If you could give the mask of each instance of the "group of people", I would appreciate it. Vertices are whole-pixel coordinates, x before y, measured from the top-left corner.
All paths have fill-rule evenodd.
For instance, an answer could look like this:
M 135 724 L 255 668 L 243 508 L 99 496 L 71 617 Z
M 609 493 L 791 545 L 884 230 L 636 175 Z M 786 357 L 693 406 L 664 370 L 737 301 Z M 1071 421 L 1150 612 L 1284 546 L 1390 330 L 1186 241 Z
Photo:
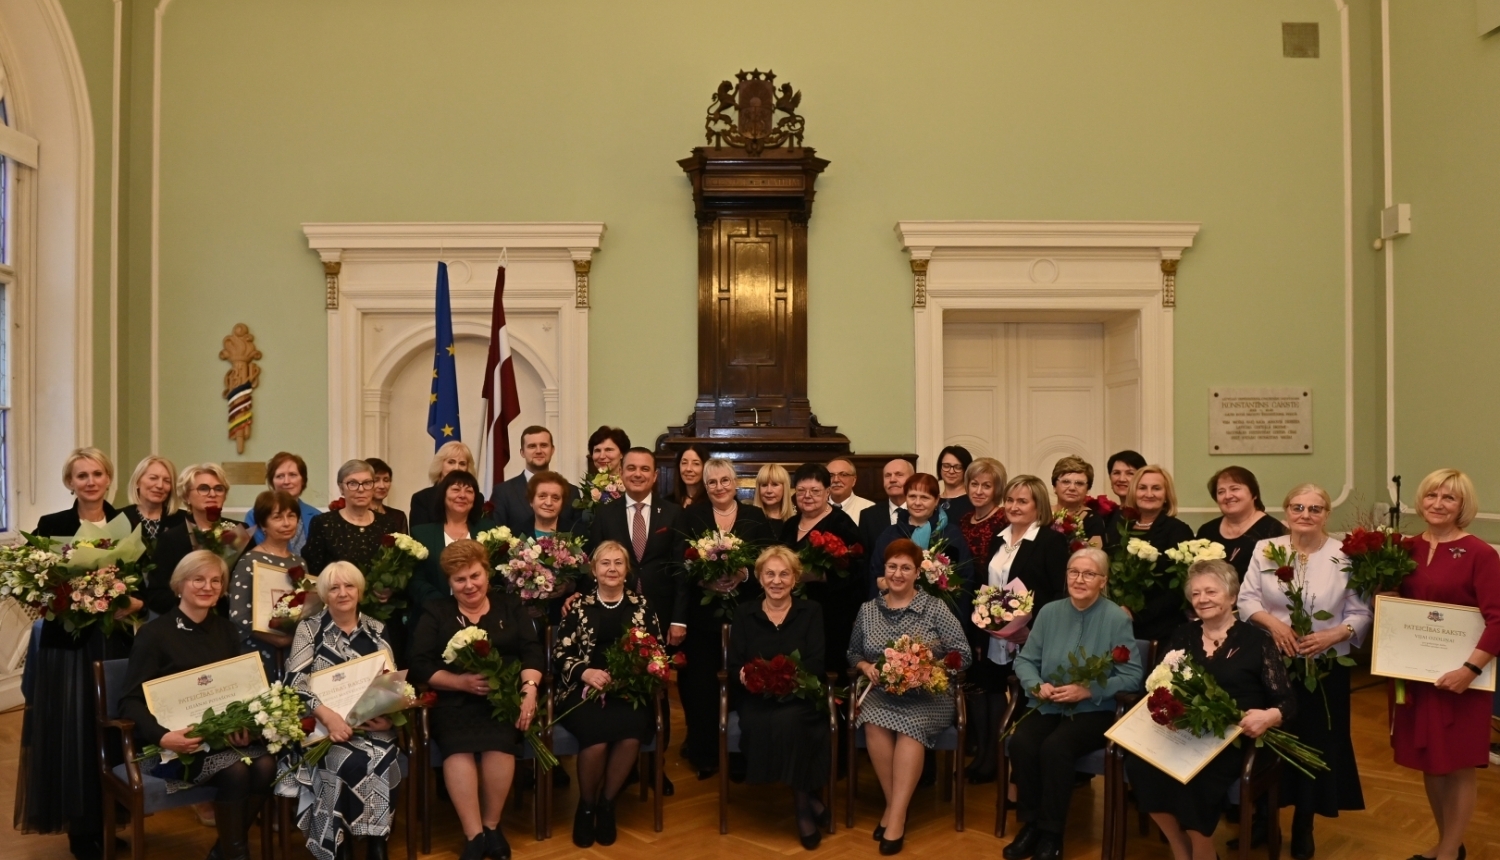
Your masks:
M 903 850 L 908 805 L 956 708 L 954 693 L 886 693 L 877 669 L 887 642 L 909 634 L 954 657 L 971 726 L 969 782 L 996 782 L 1002 744 L 1008 744 L 1008 784 L 1022 827 L 1002 852 L 1007 860 L 1060 858 L 1076 759 L 1104 746 L 1119 694 L 1137 693 L 1161 653 L 1188 651 L 1246 712 L 1240 727 L 1249 739 L 1282 725 L 1320 752 L 1330 769 L 1313 778 L 1287 767 L 1281 802 L 1294 807 L 1290 853 L 1301 860 L 1314 856 L 1313 818 L 1364 808 L 1350 734 L 1349 669 L 1333 662 L 1314 693 L 1288 679 L 1287 658 L 1348 653 L 1370 635 L 1371 605 L 1350 589 L 1340 542 L 1326 531 L 1332 501 L 1321 487 L 1304 483 L 1284 497 L 1285 523 L 1267 514 L 1255 475 L 1238 465 L 1217 471 L 1206 487 L 1223 514 L 1195 532 L 1225 546 L 1225 559 L 1194 563 L 1179 589 L 1169 586 L 1167 550 L 1196 535 L 1177 514 L 1173 476 L 1131 450 L 1112 455 L 1104 468 L 1113 498 L 1090 498 L 1095 468 L 1077 456 L 1060 459 L 1049 478 L 1008 475 L 1002 463 L 953 445 L 940 451 L 934 476 L 899 458 L 882 467 L 883 499 L 859 498 L 852 461 L 762 467 L 745 502 L 733 464 L 694 444 L 678 453 L 672 493 L 658 492 L 657 455 L 609 426 L 589 438 L 589 473 L 578 487 L 552 469 L 552 435 L 535 426 L 521 432 L 522 473 L 483 498 L 466 445 L 442 445 L 408 514 L 387 506 L 392 469 L 377 459 L 348 461 L 337 472 L 341 498 L 325 513 L 301 501 L 307 466 L 296 454 L 276 454 L 246 523 L 255 536 L 233 565 L 193 542 L 219 525 L 229 480 L 213 462 L 178 470 L 159 456 L 141 461 L 126 488 L 132 504 L 118 513 L 109 503 L 114 467 L 98 449 L 79 449 L 65 463 L 63 482 L 78 500 L 71 509 L 43 517 L 35 533 L 63 538 L 124 513 L 147 541 L 155 567 L 128 609 L 154 616 L 137 634 L 74 636 L 47 623 L 31 660 L 16 825 L 31 832 L 67 831 L 76 857 L 97 858 L 104 835 L 94 760 L 91 660 L 130 659 L 122 710 L 141 742 L 192 753 L 198 742 L 153 720 L 141 691 L 144 682 L 242 653 L 259 652 L 269 673 L 297 689 L 340 752 L 277 777 L 273 757 L 245 737 L 237 755 L 216 751 L 169 775 L 169 791 L 211 784 L 217 858 L 243 860 L 247 826 L 273 792 L 298 799 L 298 824 L 318 860 L 349 856 L 351 840 L 364 840 L 371 860 L 384 857 L 401 770 L 389 721 L 350 726 L 311 694 L 310 673 L 381 649 L 437 696 L 430 718 L 445 785 L 464 831 L 463 860 L 510 857 L 499 823 L 526 731 L 541 715 L 545 688 L 580 747 L 573 841 L 581 847 L 615 842 L 614 798 L 636 774 L 637 752 L 655 733 L 655 715 L 618 697 L 591 698 L 611 685 L 606 651 L 627 629 L 642 628 L 686 657 L 676 680 L 687 736 L 679 749 L 703 780 L 717 774 L 719 672 L 724 669 L 743 733 L 734 778 L 789 787 L 801 844 L 816 849 L 828 811 L 829 723 L 810 699 L 772 700 L 744 690 L 745 666 L 795 652 L 814 676 L 866 677 L 874 687 L 843 731 L 861 731 L 886 800 L 874 837 L 886 856 Z M 1434 685 L 1408 684 L 1405 704 L 1392 706 L 1396 761 L 1422 772 L 1441 841 L 1418 858 L 1456 859 L 1476 798 L 1475 768 L 1488 764 L 1489 695 L 1467 688 L 1500 648 L 1500 555 L 1464 530 L 1478 509 L 1473 485 L 1461 471 L 1438 470 L 1418 488 L 1417 570 L 1401 584 L 1402 596 L 1481 607 L 1489 623 L 1477 651 Z M 1159 824 L 1177 860 L 1208 860 L 1240 758 L 1233 745 L 1184 785 L 1134 756 L 1125 765 L 1137 804 Z M 518 538 L 579 535 L 588 549 L 590 575 L 537 611 L 491 581 L 495 562 L 477 536 L 503 524 Z M 287 634 L 252 630 L 249 582 L 256 562 L 314 575 L 322 607 Z M 491 718 L 486 679 L 444 659 L 448 640 L 467 627 L 482 628 L 496 651 L 521 663 L 521 716 L 510 726 Z M 361 612 L 369 566 L 386 534 L 406 531 L 430 550 L 405 591 L 404 610 L 383 623 Z M 682 571 L 687 542 L 713 531 L 734 534 L 757 552 L 753 572 L 703 587 L 733 593 L 735 609 L 725 619 Z M 1135 537 L 1162 553 L 1142 606 L 1133 612 L 1110 600 L 1111 553 Z M 969 602 L 980 587 L 1019 584 L 1034 596 L 1030 622 L 1004 634 L 976 626 Z M 1297 635 L 1269 547 L 1291 556 L 1317 615 L 1309 634 Z M 963 584 L 952 606 L 919 586 L 925 553 L 941 550 Z M 815 574 L 804 551 L 832 536 L 851 550 L 846 570 Z M 1065 667 L 1078 652 L 1117 655 L 1101 677 L 1070 683 Z M 1003 726 L 1011 687 L 1025 695 L 1026 720 Z M 1250 841 L 1262 840 L 1270 809 L 1259 809 Z M 616 488 L 601 498 L 573 502 L 603 485 Z M 63 750 L 42 765 L 38 750 Z

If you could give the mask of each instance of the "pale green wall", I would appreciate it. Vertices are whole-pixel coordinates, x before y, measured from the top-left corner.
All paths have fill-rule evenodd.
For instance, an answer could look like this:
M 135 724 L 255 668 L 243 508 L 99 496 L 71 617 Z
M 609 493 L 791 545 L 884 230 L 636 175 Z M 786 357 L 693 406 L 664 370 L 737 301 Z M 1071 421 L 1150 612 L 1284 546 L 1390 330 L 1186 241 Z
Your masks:
M 686 183 L 674 162 L 701 141 L 702 111 L 716 82 L 743 66 L 771 67 L 803 91 L 809 143 L 834 163 L 820 182 L 811 238 L 810 385 L 814 410 L 866 451 L 908 450 L 913 444 L 910 273 L 892 228 L 899 218 L 1149 219 L 1202 221 L 1203 231 L 1181 265 L 1176 323 L 1176 466 L 1186 505 L 1207 505 L 1201 484 L 1224 460 L 1206 455 L 1206 398 L 1210 385 L 1311 385 L 1316 392 L 1315 455 L 1245 458 L 1274 498 L 1293 481 L 1318 480 L 1336 493 L 1343 482 L 1342 199 L 1338 20 L 1332 2 L 882 2 L 764 2 L 755 15 L 705 16 L 695 3 L 330 2 L 174 0 L 165 19 L 161 149 L 162 451 L 178 461 L 237 458 L 224 432 L 219 339 L 235 321 L 249 322 L 267 356 L 249 459 L 287 448 L 304 452 L 315 475 L 325 472 L 325 332 L 321 270 L 297 225 L 318 220 L 604 220 L 609 228 L 593 269 L 591 423 L 621 423 L 642 443 L 688 414 L 694 395 L 695 238 Z M 125 461 L 147 450 L 151 37 L 154 3 L 130 2 L 124 339 L 126 352 Z M 1383 447 L 1379 275 L 1366 252 L 1356 251 L 1359 497 L 1378 499 Z M 1371 63 L 1371 3 L 1355 9 L 1357 244 L 1365 249 L 1378 197 L 1378 81 Z M 1282 59 L 1280 22 L 1319 21 L 1322 59 Z M 628 343 L 654 372 L 646 384 L 628 380 L 615 356 Z M 109 2 L 68 0 L 69 12 L 106 22 Z

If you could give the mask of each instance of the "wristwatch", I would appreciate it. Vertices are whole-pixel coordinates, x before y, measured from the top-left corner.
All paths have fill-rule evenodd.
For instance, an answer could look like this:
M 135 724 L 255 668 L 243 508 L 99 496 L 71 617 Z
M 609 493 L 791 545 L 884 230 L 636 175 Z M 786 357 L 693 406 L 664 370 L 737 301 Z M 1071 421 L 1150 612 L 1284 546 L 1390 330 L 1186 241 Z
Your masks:
M 1465 661 L 1462 665 L 1473 673 L 1477 677 L 1483 673 L 1482 669 L 1469 662 Z
M 1349 637 L 1347 641 L 1351 641 L 1355 638 L 1356 634 L 1355 630 L 1351 624 L 1346 623 L 1342 626 L 1349 632 Z

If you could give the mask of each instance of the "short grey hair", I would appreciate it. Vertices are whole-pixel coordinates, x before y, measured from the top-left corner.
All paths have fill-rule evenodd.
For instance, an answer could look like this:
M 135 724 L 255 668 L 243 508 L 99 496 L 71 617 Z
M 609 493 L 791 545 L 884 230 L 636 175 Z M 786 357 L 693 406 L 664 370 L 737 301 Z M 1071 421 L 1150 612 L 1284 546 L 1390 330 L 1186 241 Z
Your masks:
M 349 476 L 363 472 L 367 472 L 374 476 L 374 469 L 367 461 L 360 459 L 352 459 L 345 462 L 339 469 L 337 473 L 337 482 L 341 487 Z
M 1107 579 L 1110 571 L 1110 560 L 1108 555 L 1101 549 L 1091 546 L 1085 546 L 1074 551 L 1069 558 L 1069 566 L 1076 559 L 1083 558 L 1092 562 L 1099 573 Z
M 222 592 L 229 587 L 227 565 L 223 558 L 209 550 L 201 549 L 190 552 L 180 560 L 170 577 L 169 586 L 174 594 L 180 597 L 184 586 L 191 577 L 205 570 L 211 570 L 219 574 Z
M 1236 569 L 1229 563 L 1222 559 L 1195 561 L 1188 569 L 1183 586 L 1185 598 L 1189 595 L 1192 581 L 1197 578 L 1208 576 L 1217 578 L 1229 594 L 1232 601 L 1237 598 L 1240 587 L 1240 578 Z
M 362 572 L 352 563 L 345 561 L 334 561 L 325 567 L 317 578 L 316 590 L 319 598 L 326 605 L 328 601 L 328 592 L 333 585 L 341 583 L 347 583 L 355 585 L 360 601 L 364 597 L 366 589 L 366 580 Z
M 703 473 L 705 477 L 711 472 L 727 472 L 731 477 L 735 477 L 737 473 L 732 462 L 726 459 L 718 457 L 714 457 L 707 460 L 704 464 L 703 469 Z

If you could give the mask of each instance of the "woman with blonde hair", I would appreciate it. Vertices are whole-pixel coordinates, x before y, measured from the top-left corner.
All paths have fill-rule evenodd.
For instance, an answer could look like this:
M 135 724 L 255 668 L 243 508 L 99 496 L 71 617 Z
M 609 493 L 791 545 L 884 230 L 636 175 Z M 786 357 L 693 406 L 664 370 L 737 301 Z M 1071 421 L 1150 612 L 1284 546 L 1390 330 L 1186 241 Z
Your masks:
M 127 486 L 127 494 L 131 504 L 120 510 L 134 527 L 139 527 L 149 552 L 153 553 L 162 533 L 186 519 L 186 514 L 181 511 L 175 480 L 176 468 L 168 459 L 155 455 L 148 455 L 139 462 L 132 473 Z
M 429 487 L 417 491 L 411 496 L 409 512 L 409 527 L 439 521 L 438 512 L 442 501 L 436 488 L 439 481 L 451 472 L 457 470 L 467 472 L 477 477 L 477 463 L 469 446 L 459 441 L 450 441 L 442 445 L 435 453 L 428 469 Z M 481 494 L 476 497 L 474 507 L 475 511 L 484 511 L 485 498 Z
M 1478 500 L 1470 477 L 1456 469 L 1439 469 L 1426 476 L 1417 489 L 1417 511 L 1427 526 L 1415 540 L 1416 570 L 1400 583 L 1400 596 L 1411 599 L 1478 607 L 1487 623 L 1473 652 L 1431 684 L 1405 681 L 1406 703 L 1393 706 L 1392 743 L 1396 764 L 1422 772 L 1427 798 L 1438 829 L 1438 844 L 1415 857 L 1453 860 L 1467 856 L 1463 838 L 1477 802 L 1477 769 L 1488 765 L 1492 693 L 1470 687 L 1500 651 L 1500 557 L 1487 542 L 1465 531 L 1478 512 Z
M 98 448 L 84 447 L 73 450 L 66 459 L 62 471 L 62 483 L 76 499 L 71 508 L 41 517 L 33 533 L 41 536 L 70 537 L 77 533 L 83 521 L 102 526 L 117 515 L 118 511 L 107 501 L 114 477 L 114 466 L 108 455 Z
M 144 590 L 144 598 L 149 609 L 159 615 L 170 611 L 179 601 L 171 589 L 168 580 L 180 561 L 197 548 L 190 527 L 204 533 L 221 525 L 235 527 L 236 539 L 249 540 L 240 522 L 221 516 L 230 487 L 226 472 L 220 464 L 210 462 L 188 465 L 177 476 L 177 491 L 185 506 L 185 515 L 181 521 L 162 532 L 154 553 L 155 567 L 148 576 L 147 586 Z M 226 565 L 235 560 L 227 558 Z
M 1147 589 L 1144 608 L 1135 613 L 1123 607 L 1132 617 L 1137 638 L 1156 641 L 1165 639 L 1187 619 L 1182 592 L 1170 587 L 1166 570 L 1172 563 L 1165 551 L 1193 538 L 1192 528 L 1176 517 L 1177 497 L 1172 477 L 1161 465 L 1147 465 L 1136 472 L 1124 505 L 1116 514 L 1115 525 L 1122 519 L 1126 524 L 1126 537 L 1145 540 L 1160 554 L 1154 570 L 1155 580 Z M 1121 541 L 1119 528 L 1111 528 L 1105 535 L 1105 549 L 1114 554 Z
M 755 482 L 755 489 L 750 504 L 759 509 L 771 523 L 778 524 L 785 521 L 795 510 L 790 476 L 784 467 L 778 464 L 765 464 L 758 470 Z

